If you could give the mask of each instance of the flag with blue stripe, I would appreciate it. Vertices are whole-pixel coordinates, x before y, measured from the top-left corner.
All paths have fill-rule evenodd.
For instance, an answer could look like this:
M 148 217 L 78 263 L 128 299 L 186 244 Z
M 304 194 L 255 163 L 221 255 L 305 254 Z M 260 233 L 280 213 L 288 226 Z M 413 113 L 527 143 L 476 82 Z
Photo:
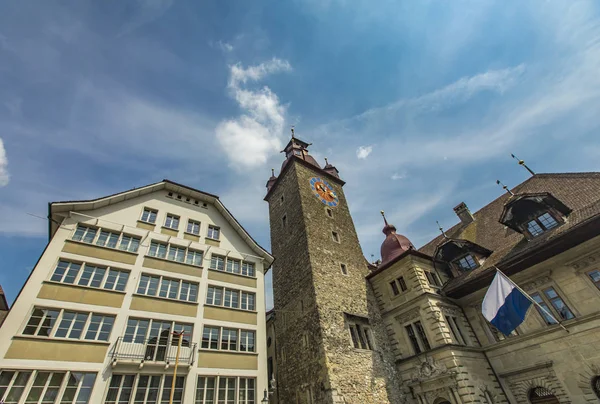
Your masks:
M 485 296 L 482 305 L 482 312 L 485 318 L 493 325 L 504 334 L 508 336 L 523 322 L 528 310 L 532 304 L 528 297 L 517 288 L 512 281 L 498 270 Z

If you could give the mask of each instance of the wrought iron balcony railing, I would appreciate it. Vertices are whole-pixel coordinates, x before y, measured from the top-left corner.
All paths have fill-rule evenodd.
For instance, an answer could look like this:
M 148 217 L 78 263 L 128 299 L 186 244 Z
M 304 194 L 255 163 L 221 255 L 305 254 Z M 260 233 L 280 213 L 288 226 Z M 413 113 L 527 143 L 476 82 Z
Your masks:
M 177 345 L 177 340 L 170 341 L 165 338 L 152 338 L 144 340 L 132 340 L 119 337 L 112 350 L 111 356 L 113 363 L 120 361 L 124 361 L 150 363 L 174 364 L 176 360 L 178 346 Z M 184 339 L 179 354 L 179 363 L 183 365 L 193 365 L 197 348 L 196 343 L 192 343 Z

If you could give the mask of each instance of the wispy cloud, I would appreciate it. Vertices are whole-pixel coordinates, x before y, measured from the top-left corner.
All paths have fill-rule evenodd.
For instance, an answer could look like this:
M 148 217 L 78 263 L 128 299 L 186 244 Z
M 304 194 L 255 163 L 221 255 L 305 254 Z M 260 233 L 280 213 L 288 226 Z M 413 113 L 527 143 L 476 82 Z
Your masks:
M 391 177 L 392 180 L 398 180 L 406 178 L 406 173 L 394 173 Z
M 255 82 L 264 78 L 268 75 L 291 70 L 290 64 L 286 61 L 274 58 L 267 62 L 245 68 L 240 63 L 230 66 L 230 75 L 228 87 L 243 112 L 239 117 L 222 121 L 216 128 L 216 136 L 232 165 L 239 169 L 256 167 L 264 164 L 273 152 L 274 154 L 282 148 L 280 140 L 286 113 L 286 106 L 281 104 L 277 95 L 267 86 L 257 90 L 243 88 L 242 85 L 248 82 Z
M 231 52 L 234 50 L 234 46 L 229 43 L 219 40 L 217 43 L 220 49 L 225 52 Z
M 358 159 L 366 159 L 371 153 L 373 149 L 373 147 L 371 146 L 360 146 L 356 151 L 356 155 Z
M 127 34 L 137 29 L 158 19 L 173 5 L 173 0 L 134 0 L 129 3 L 132 8 L 132 15 L 120 31 L 119 36 Z
M 9 182 L 8 164 L 8 160 L 6 154 L 6 153 L 2 139 L 0 137 L 0 187 L 6 186 Z

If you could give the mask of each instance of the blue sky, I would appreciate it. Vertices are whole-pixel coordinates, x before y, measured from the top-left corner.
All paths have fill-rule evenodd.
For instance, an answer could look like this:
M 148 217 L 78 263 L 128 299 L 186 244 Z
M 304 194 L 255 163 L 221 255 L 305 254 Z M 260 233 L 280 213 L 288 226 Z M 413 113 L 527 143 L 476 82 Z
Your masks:
M 339 168 L 365 255 L 378 258 L 382 236 L 379 210 L 419 247 L 437 234 L 436 219 L 447 228 L 457 221 L 451 207 L 464 200 L 473 212 L 502 193 L 495 179 L 513 186 L 529 177 L 509 156 L 512 151 L 538 172 L 600 171 L 600 3 L 594 1 L 382 0 L 375 3 L 364 0 L 216 1 L 157 0 L 109 2 L 80 0 L 75 2 L 21 0 L 0 4 L 0 282 L 12 302 L 47 242 L 47 222 L 30 214 L 46 217 L 48 201 L 98 197 L 167 178 L 217 194 L 260 243 L 269 247 L 268 212 L 263 197 L 270 168 L 281 166 L 280 150 L 288 138 L 290 125 L 295 125 L 297 137 L 313 143 L 312 152 L 320 162 L 326 157 Z

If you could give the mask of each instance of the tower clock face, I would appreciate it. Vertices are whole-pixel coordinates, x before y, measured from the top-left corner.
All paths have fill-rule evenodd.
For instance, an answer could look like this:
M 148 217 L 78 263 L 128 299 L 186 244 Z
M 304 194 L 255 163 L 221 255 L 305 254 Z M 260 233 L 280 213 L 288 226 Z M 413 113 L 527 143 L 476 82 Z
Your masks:
M 338 206 L 339 200 L 332 187 L 323 179 L 319 177 L 314 177 L 310 179 L 310 184 L 313 192 L 318 199 L 323 203 L 328 206 L 333 207 Z

